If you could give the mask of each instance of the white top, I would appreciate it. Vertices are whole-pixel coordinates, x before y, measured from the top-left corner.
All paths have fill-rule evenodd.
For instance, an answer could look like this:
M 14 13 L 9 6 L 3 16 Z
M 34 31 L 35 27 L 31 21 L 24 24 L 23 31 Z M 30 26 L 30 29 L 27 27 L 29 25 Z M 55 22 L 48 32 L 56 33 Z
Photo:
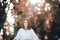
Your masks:
M 15 39 L 20 40 L 39 40 L 39 39 L 33 30 L 34 29 L 26 30 L 22 28 L 20 28 L 15 38 Z

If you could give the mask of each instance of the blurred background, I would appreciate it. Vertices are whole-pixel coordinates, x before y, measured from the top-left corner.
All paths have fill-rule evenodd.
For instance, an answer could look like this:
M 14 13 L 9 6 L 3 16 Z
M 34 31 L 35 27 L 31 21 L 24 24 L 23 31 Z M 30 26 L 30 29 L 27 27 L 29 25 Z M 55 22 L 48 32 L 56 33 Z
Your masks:
M 26 18 L 30 20 L 31 26 L 37 35 L 41 40 L 60 40 L 60 0 L 0 0 L 0 40 L 13 40 L 13 39 L 16 35 L 18 31 L 21 27 L 21 23 L 24 18 Z

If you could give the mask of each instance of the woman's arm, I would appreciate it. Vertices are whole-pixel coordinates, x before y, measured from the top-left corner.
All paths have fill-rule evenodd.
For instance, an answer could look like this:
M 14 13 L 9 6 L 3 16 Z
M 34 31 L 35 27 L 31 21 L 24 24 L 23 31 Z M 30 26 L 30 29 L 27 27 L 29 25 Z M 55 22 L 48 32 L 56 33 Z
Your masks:
M 12 40 L 16 40 L 20 39 L 21 29 L 18 30 L 20 31 L 18 31 L 16 37 Z
M 15 37 L 13 40 L 17 40 Z
M 38 36 L 36 34 L 32 28 L 31 32 L 32 30 L 32 34 L 33 40 L 39 40 Z

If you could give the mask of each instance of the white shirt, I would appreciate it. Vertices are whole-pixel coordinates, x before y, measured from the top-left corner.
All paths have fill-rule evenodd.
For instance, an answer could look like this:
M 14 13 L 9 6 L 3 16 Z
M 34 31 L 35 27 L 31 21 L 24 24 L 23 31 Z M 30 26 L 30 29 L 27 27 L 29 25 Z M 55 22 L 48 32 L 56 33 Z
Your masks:
M 34 29 L 26 30 L 22 28 L 20 28 L 15 38 L 15 39 L 20 40 L 39 40 L 39 39 L 33 30 Z

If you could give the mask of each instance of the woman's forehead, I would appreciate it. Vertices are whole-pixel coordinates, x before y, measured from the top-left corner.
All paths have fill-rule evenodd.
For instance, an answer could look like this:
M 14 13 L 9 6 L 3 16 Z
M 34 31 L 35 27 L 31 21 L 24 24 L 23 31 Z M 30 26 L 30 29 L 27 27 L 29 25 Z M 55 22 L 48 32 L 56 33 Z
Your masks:
M 24 22 L 28 22 L 26 19 Z

